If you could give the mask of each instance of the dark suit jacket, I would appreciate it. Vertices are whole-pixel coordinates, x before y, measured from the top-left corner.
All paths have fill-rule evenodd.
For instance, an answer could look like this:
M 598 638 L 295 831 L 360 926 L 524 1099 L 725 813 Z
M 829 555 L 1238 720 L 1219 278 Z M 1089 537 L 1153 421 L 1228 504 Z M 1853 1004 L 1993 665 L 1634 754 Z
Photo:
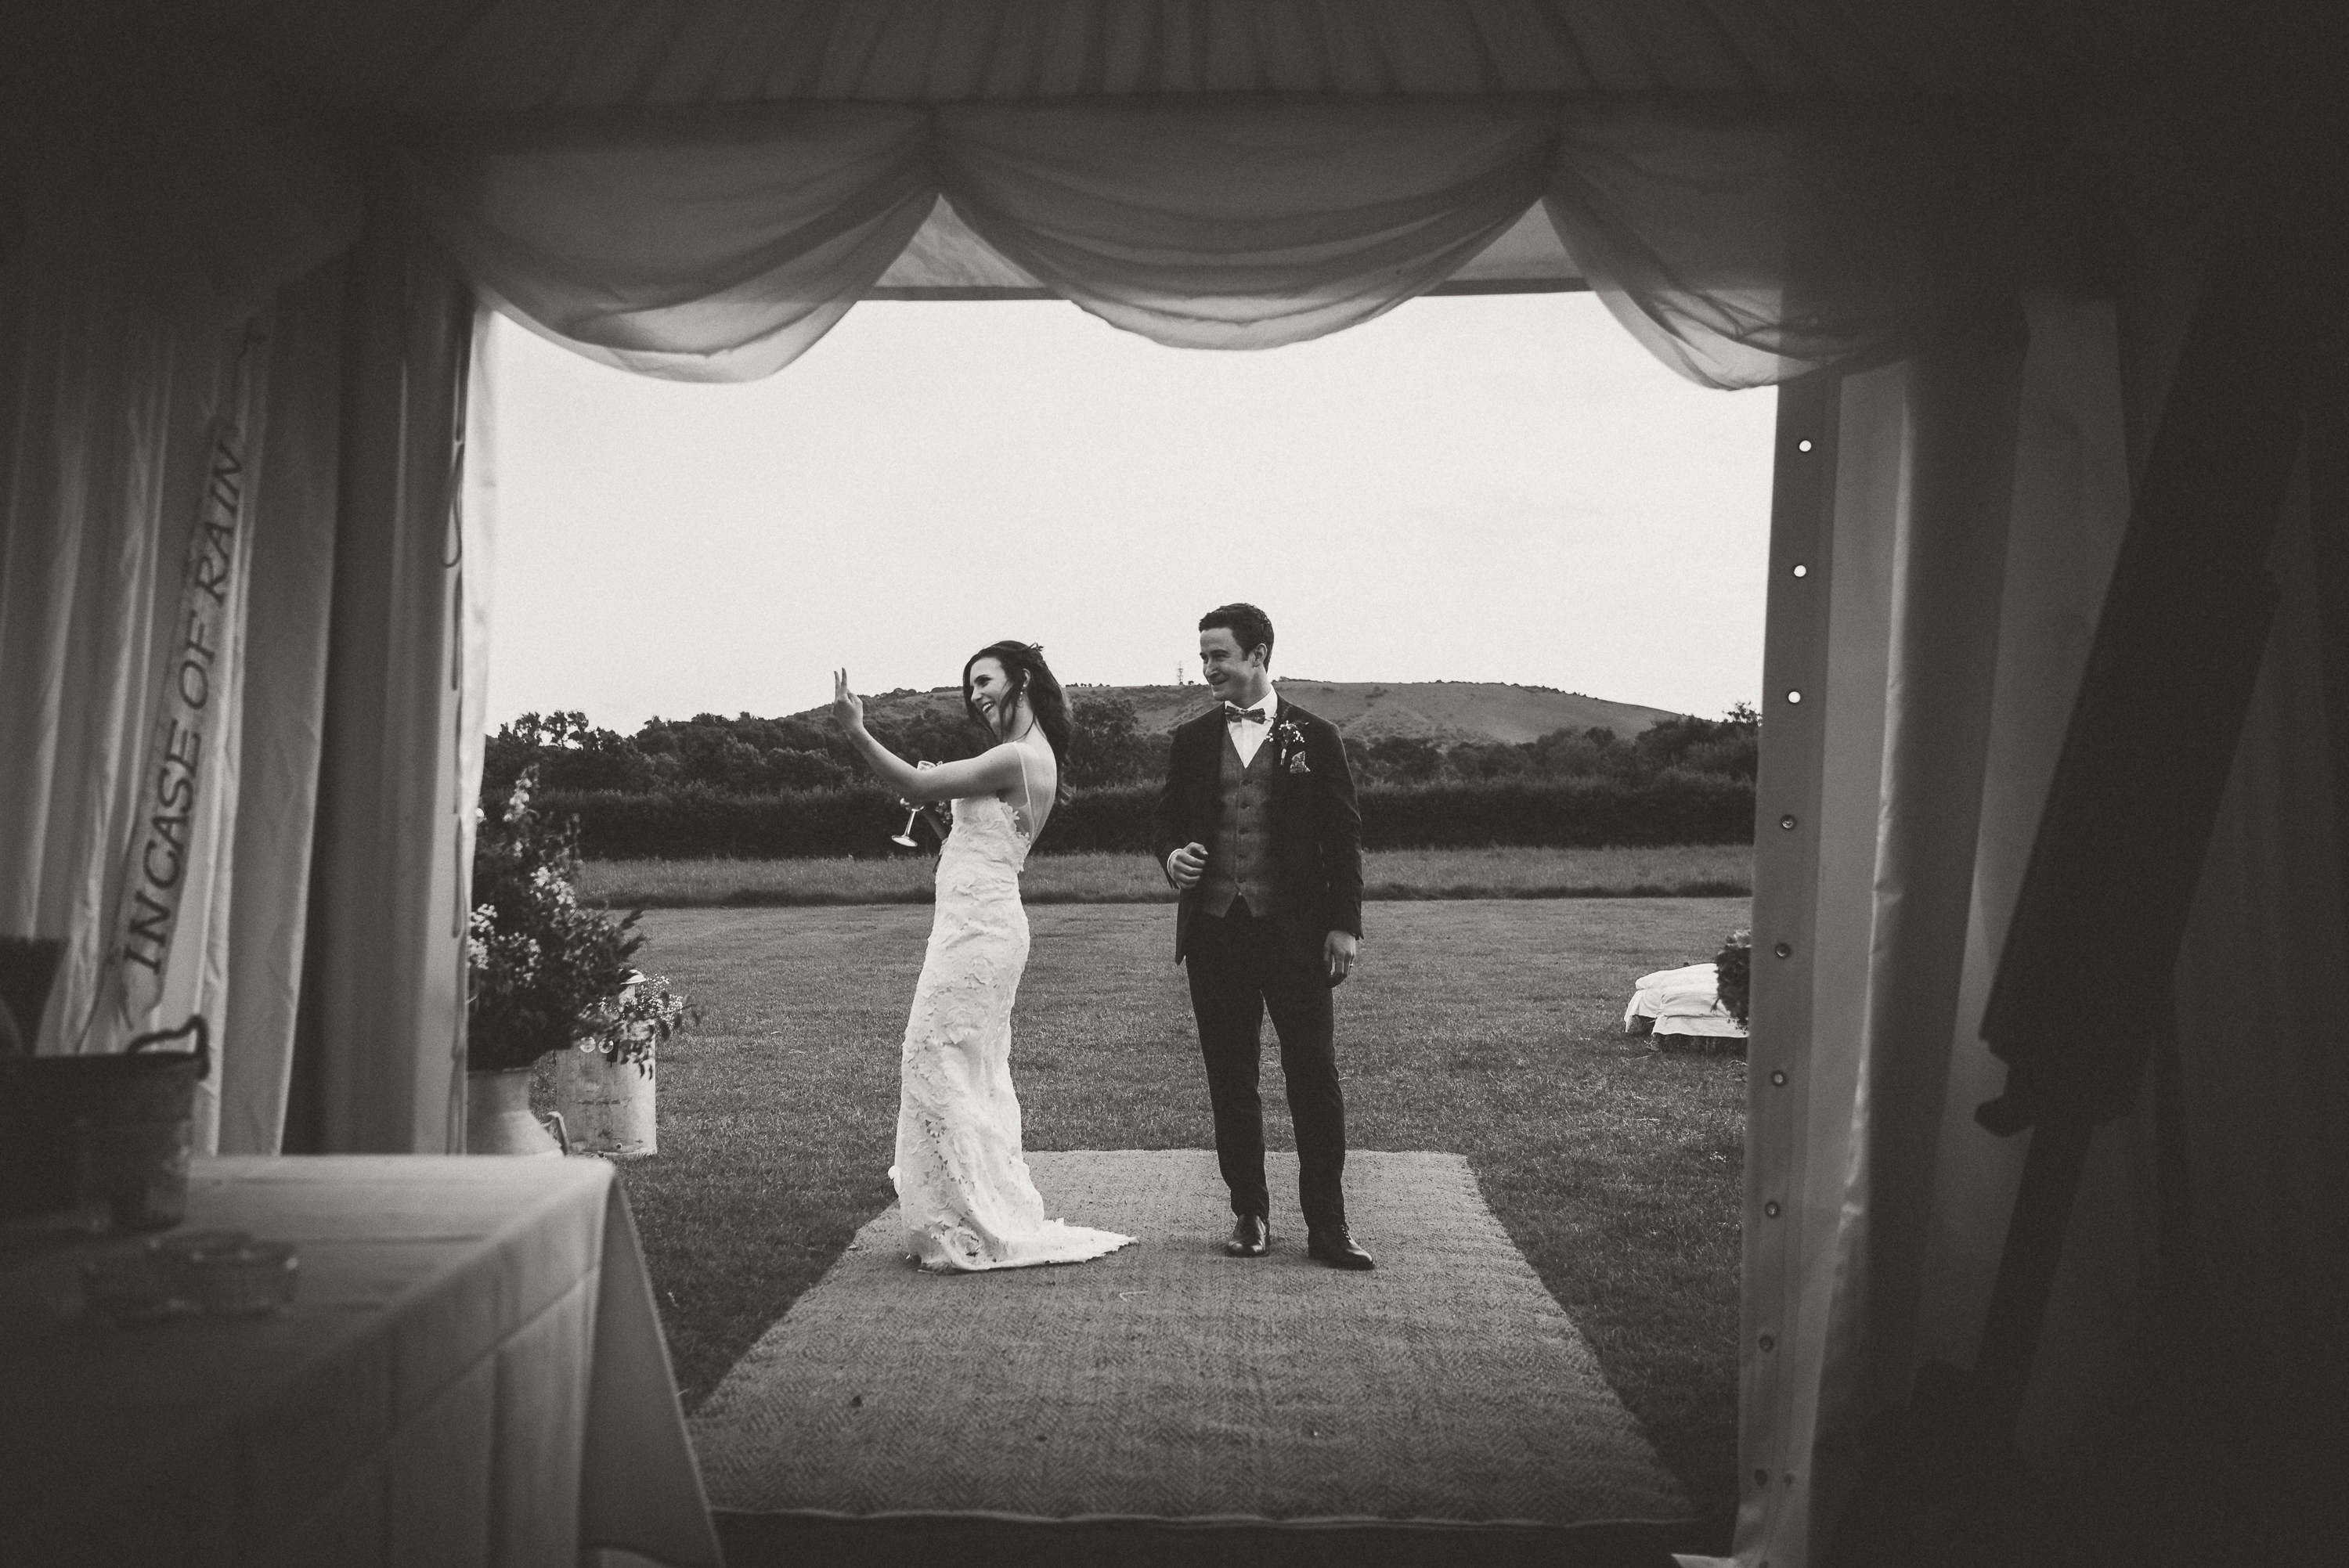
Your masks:
M 1316 936 L 1339 929 L 1360 937 L 1361 893 L 1361 816 L 1340 732 L 1331 725 L 1280 696 L 1265 746 L 1275 750 L 1271 798 L 1271 846 L 1277 923 Z M 1153 849 L 1162 872 L 1174 851 L 1195 841 L 1206 845 L 1211 857 L 1219 852 L 1221 769 L 1227 723 L 1219 706 L 1174 730 L 1166 779 L 1155 811 Z M 1196 884 L 1179 900 L 1176 927 L 1176 961 L 1181 962 L 1200 892 Z M 1301 746 L 1282 734 L 1283 726 L 1293 726 Z

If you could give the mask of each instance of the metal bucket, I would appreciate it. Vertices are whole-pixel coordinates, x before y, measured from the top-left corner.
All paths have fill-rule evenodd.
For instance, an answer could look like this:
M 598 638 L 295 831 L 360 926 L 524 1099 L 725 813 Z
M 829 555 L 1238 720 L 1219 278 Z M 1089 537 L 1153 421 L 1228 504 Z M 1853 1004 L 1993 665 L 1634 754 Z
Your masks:
M 0 1058 L 0 1221 L 54 1213 L 102 1201 L 119 1231 L 167 1229 L 185 1217 L 195 1086 L 210 1073 L 209 1028 L 200 1014 L 179 1028 L 140 1036 L 119 1055 Z M 153 1047 L 193 1034 L 192 1050 L 160 1050 Z

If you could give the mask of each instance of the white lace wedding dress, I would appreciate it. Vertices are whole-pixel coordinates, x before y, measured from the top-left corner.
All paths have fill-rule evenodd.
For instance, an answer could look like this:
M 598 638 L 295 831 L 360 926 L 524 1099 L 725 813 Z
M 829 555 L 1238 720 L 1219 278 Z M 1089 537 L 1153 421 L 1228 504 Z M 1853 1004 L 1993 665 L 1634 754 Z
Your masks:
M 936 864 L 935 919 L 903 1044 L 901 1102 L 894 1179 L 910 1246 L 923 1267 L 941 1271 L 975 1271 L 1089 1260 L 1119 1249 L 1133 1238 L 1047 1218 L 1021 1150 L 1021 1119 L 1009 1068 L 1011 1011 L 1030 948 L 1030 929 L 1019 893 L 1019 876 L 1030 843 L 1012 805 L 990 795 L 955 799 L 952 827 Z

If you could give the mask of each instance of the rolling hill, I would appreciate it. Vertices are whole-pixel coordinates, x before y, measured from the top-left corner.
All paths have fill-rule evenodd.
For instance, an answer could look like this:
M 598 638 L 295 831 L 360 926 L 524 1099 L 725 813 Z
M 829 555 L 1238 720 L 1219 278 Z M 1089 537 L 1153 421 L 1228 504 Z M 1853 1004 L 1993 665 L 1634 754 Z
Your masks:
M 1444 747 L 1468 740 L 1521 743 L 1557 730 L 1603 727 L 1628 739 L 1657 720 L 1678 717 L 1671 711 L 1537 686 L 1473 682 L 1330 682 L 1284 677 L 1276 683 L 1282 695 L 1366 743 L 1394 736 L 1426 739 Z M 1165 731 L 1204 709 L 1210 699 L 1204 685 L 1178 686 L 1081 686 L 1070 688 L 1071 699 L 1106 695 L 1123 697 L 1133 705 L 1143 731 Z M 952 710 L 959 702 L 956 687 L 921 691 L 902 689 L 864 698 L 872 716 L 884 719 L 920 705 Z M 795 717 L 821 721 L 829 710 L 815 707 Z

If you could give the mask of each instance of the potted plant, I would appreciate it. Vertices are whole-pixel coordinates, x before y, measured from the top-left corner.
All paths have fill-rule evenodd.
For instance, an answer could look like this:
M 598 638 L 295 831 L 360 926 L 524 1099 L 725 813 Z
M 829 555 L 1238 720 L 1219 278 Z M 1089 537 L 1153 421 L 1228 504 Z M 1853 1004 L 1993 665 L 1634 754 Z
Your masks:
M 575 821 L 546 820 L 530 809 L 536 769 L 525 769 L 496 817 L 481 823 L 474 860 L 473 901 L 468 935 L 468 1151 L 478 1153 L 533 1154 L 557 1152 L 557 1146 L 528 1108 L 531 1068 L 540 1057 L 594 1030 L 638 974 L 630 961 L 644 939 L 633 930 L 640 911 L 618 920 L 579 903 L 574 886 L 580 865 Z
M 614 1155 L 648 1155 L 657 1151 L 654 1074 L 657 1047 L 689 1023 L 698 1023 L 698 1012 L 661 976 L 649 975 L 634 971 L 620 993 L 597 1006 L 584 1019 L 573 1050 L 563 1054 L 556 1074 L 556 1105 L 573 1146 L 586 1152 Z

